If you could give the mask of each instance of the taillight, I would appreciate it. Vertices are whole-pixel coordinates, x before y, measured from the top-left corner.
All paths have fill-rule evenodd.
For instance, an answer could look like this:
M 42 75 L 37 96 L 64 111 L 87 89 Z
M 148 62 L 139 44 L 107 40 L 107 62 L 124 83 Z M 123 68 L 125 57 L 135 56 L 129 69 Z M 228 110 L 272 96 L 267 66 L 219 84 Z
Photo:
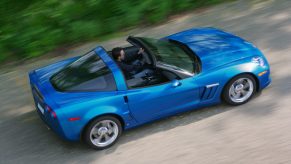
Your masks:
M 51 112 L 51 108 L 48 106 L 46 106 L 47 113 L 48 111 L 50 113 Z
M 47 105 L 46 108 L 47 112 L 50 113 L 51 117 L 56 118 L 57 118 L 57 117 L 56 113 L 52 110 L 52 108 Z
M 57 116 L 55 112 L 53 111 L 51 111 L 51 115 L 53 118 L 57 118 Z

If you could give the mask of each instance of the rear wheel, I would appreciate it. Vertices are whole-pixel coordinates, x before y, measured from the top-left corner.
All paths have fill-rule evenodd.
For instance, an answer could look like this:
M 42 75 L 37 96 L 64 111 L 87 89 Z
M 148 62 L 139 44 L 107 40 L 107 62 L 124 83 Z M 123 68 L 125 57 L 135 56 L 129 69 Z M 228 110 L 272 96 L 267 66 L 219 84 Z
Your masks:
M 117 140 L 120 136 L 122 132 L 122 127 L 120 121 L 116 118 L 112 116 L 104 116 L 97 118 L 90 123 L 87 127 L 84 132 L 84 139 L 87 144 L 93 148 L 99 150 L 107 148 L 113 145 Z
M 231 81 L 229 81 L 224 89 L 223 94 L 223 98 L 228 104 L 235 105 L 240 105 L 245 103 L 249 101 L 254 94 L 256 90 L 256 82 L 254 78 L 250 75 L 246 74 L 242 74 L 233 78 Z

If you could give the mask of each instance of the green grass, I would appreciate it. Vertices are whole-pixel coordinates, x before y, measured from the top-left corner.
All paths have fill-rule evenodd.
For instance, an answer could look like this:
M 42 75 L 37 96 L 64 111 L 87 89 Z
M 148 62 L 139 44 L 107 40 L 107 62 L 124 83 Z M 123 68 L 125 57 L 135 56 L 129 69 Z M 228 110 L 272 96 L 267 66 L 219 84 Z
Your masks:
M 48 0 L 44 1 L 30 0 L 25 1 L 9 0 L 1 0 L 0 5 L 0 62 L 6 61 L 10 59 L 16 60 L 20 59 L 37 57 L 64 45 L 80 43 L 92 40 L 107 40 L 117 36 L 121 36 L 120 31 L 129 27 L 135 27 L 142 24 L 151 25 L 166 20 L 169 15 L 179 12 L 220 3 L 228 0 L 139 0 L 126 0 L 122 1 L 118 0 L 85 0 L 81 1 L 73 0 Z

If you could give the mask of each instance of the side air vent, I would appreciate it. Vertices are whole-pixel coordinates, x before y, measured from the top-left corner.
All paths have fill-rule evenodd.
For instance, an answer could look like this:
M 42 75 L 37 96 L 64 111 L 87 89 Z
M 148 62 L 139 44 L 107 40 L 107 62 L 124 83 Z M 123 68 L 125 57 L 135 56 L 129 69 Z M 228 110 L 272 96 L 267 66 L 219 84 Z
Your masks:
M 201 100 L 205 100 L 213 98 L 214 94 L 215 96 L 215 92 L 216 92 L 219 85 L 219 83 L 215 83 L 215 84 L 206 85 L 203 90 L 201 97 Z

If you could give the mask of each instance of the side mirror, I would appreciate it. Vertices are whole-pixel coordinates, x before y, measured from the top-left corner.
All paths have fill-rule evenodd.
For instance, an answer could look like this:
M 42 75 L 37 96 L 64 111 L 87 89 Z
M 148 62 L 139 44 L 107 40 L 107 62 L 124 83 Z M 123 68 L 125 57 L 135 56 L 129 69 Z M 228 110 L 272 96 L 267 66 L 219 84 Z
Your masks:
M 178 80 L 176 79 L 172 81 L 172 86 L 175 87 L 181 86 L 182 83 Z

